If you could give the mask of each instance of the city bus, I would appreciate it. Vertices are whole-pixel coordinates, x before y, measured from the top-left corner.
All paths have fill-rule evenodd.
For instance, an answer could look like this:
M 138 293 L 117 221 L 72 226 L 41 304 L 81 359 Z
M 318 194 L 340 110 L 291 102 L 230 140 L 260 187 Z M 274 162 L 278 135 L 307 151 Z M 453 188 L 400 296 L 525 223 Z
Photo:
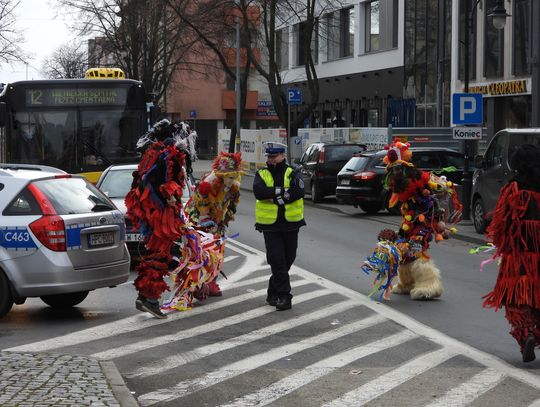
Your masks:
M 71 173 L 79 173 L 84 175 L 92 182 L 96 182 L 101 172 L 111 164 L 137 162 L 138 158 L 135 149 L 136 140 L 148 130 L 145 92 L 141 82 L 127 79 L 67 79 L 65 80 L 43 80 L 21 81 L 6 85 L 0 94 L 0 162 L 47 165 L 59 168 Z

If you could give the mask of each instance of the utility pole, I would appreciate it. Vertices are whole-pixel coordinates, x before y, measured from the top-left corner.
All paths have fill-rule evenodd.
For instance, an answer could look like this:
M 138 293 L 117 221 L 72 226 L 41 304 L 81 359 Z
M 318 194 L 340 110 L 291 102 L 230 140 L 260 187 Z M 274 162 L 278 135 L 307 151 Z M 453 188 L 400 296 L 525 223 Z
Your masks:
M 239 17 L 236 17 L 236 124 L 237 130 L 235 143 L 236 145 L 235 151 L 238 152 L 240 151 L 241 134 L 241 100 L 240 67 L 240 26 Z

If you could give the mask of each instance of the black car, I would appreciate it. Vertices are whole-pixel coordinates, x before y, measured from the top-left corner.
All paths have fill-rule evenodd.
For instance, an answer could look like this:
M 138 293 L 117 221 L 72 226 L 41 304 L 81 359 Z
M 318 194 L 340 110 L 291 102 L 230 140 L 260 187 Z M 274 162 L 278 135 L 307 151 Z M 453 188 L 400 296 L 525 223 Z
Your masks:
M 320 202 L 326 195 L 335 195 L 337 182 L 336 177 L 338 173 L 345 163 L 355 154 L 366 150 L 366 146 L 362 144 L 351 143 L 345 144 L 319 142 L 309 146 L 297 162 L 300 166 L 300 170 L 305 186 L 305 193 L 310 194 L 313 202 Z
M 393 213 L 399 212 L 398 208 L 388 208 L 389 192 L 383 188 L 383 180 L 386 173 L 386 169 L 383 160 L 387 152 L 385 149 L 380 151 L 367 151 L 356 155 L 349 160 L 337 175 L 336 197 L 338 202 L 355 206 L 370 214 L 375 213 L 384 208 Z M 451 149 L 443 148 L 418 148 L 411 148 L 412 153 L 412 163 L 421 170 L 432 171 L 439 175 L 444 175 L 450 181 L 456 184 L 460 184 L 463 177 L 464 158 L 463 154 Z

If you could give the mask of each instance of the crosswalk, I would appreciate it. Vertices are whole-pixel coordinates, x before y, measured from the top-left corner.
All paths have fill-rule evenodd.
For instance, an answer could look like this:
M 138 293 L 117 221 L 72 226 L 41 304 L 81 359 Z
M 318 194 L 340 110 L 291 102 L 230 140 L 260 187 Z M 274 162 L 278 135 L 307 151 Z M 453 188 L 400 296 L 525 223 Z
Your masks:
M 235 269 L 222 284 L 224 297 L 211 299 L 187 312 L 174 312 L 165 320 L 152 319 L 146 314 L 139 314 L 62 336 L 11 348 L 5 351 L 80 353 L 99 359 L 113 361 L 141 406 L 218 406 L 225 407 L 266 406 L 400 406 L 521 406 L 540 407 L 540 377 L 525 370 L 516 368 L 491 355 L 470 347 L 436 331 L 399 312 L 367 298 L 353 291 L 294 266 L 292 274 L 293 310 L 279 312 L 264 303 L 269 272 L 264 253 L 231 239 L 226 261 L 235 263 Z

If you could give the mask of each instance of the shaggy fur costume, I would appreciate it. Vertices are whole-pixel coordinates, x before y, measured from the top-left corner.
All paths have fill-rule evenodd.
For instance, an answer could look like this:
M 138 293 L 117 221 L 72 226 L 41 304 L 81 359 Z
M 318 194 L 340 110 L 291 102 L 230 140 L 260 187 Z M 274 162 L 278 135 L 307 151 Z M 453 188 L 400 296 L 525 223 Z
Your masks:
M 377 247 L 361 269 L 367 273 L 375 273 L 374 290 L 370 296 L 379 291 L 379 298 L 389 299 L 389 291 L 398 294 L 409 294 L 413 300 L 428 300 L 440 297 L 444 290 L 442 284 L 440 271 L 433 262 L 427 252 L 433 237 L 437 242 L 448 238 L 455 229 L 447 227 L 446 222 L 458 222 L 461 212 L 461 206 L 457 200 L 454 186 L 444 178 L 417 169 L 409 162 L 413 153 L 408 149 L 409 144 L 397 140 L 388 147 L 388 153 L 384 160 L 387 165 L 387 174 L 385 178 L 385 186 L 392 194 L 389 205 L 393 206 L 401 202 L 402 223 L 398 232 L 384 230 L 379 234 Z M 449 199 L 454 202 L 454 213 L 449 213 Z M 392 281 L 397 277 L 397 285 Z

